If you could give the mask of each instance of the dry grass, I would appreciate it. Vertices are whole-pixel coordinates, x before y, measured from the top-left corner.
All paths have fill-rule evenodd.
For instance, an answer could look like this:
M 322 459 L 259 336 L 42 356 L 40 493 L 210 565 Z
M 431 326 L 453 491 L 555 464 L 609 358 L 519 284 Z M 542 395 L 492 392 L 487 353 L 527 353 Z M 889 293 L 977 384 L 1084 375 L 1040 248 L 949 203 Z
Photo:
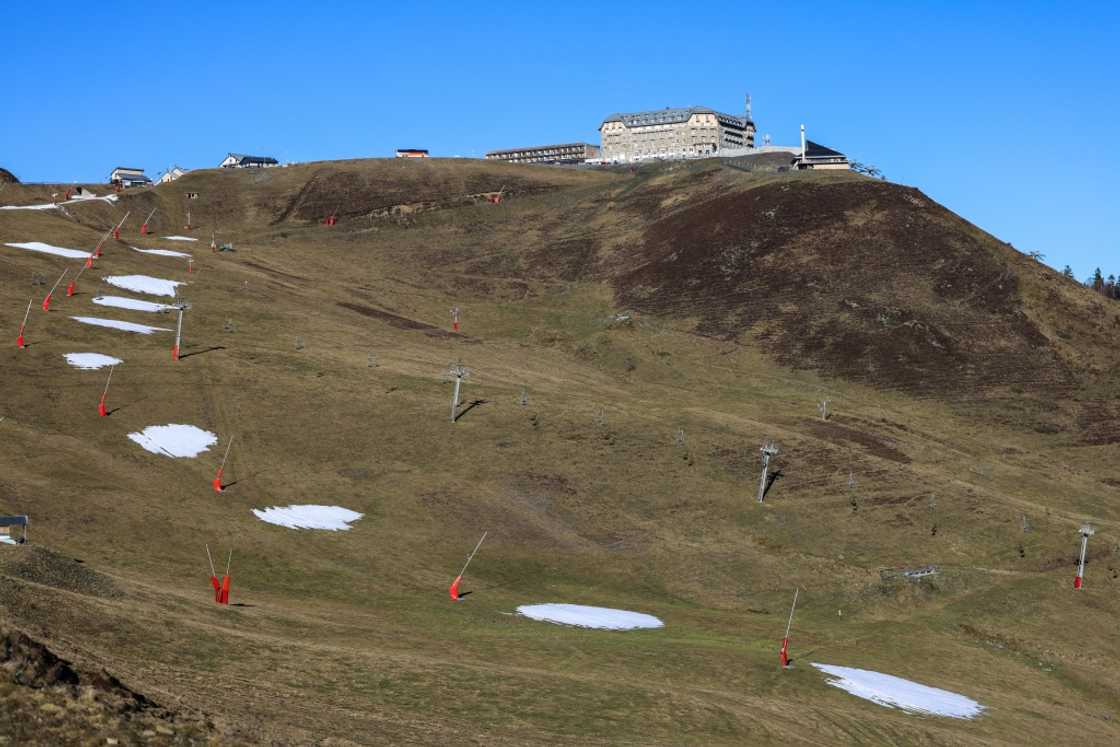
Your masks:
M 56 584 L 3 564 L 5 615 L 67 657 L 99 663 L 157 702 L 202 710 L 263 740 L 290 743 L 956 744 L 1109 743 L 1118 737 L 1115 549 L 1120 447 L 1107 437 L 1085 445 L 1075 397 L 1115 397 L 1115 367 L 1075 342 L 1116 337 L 1087 295 L 1006 250 L 990 260 L 1018 278 L 1017 304 L 1045 331 L 1069 327 L 1055 353 L 1078 377 L 1051 410 L 1060 433 L 1034 430 L 1047 391 L 917 391 L 780 365 L 764 337 L 698 337 L 695 316 L 635 314 L 631 324 L 609 323 L 618 306 L 614 279 L 650 225 L 734 190 L 820 184 L 802 175 L 761 179 L 707 165 L 624 175 L 463 163 L 348 162 L 252 173 L 208 172 L 122 199 L 126 210 L 161 204 L 159 234 L 182 233 L 180 192 L 196 190 L 196 270 L 113 244 L 93 274 L 138 273 L 188 280 L 187 358 L 171 364 L 169 336 L 140 337 L 78 325 L 66 315 L 79 312 L 150 323 L 152 315 L 91 307 L 92 279 L 46 314 L 34 308 L 27 350 L 0 347 L 5 384 L 0 426 L 0 511 L 31 513 L 35 542 L 76 559 L 112 587 Z M 824 685 L 809 660 L 875 669 L 964 693 L 990 708 L 974 723 L 912 716 L 876 706 Z M 226 475 L 236 483 L 220 497 L 208 489 L 220 453 L 176 461 L 141 452 L 124 434 L 165 422 L 191 423 L 237 439 Z M 563 629 L 509 615 L 517 604 L 564 600 L 641 610 L 664 618 L 665 629 L 624 634 Z M 36 240 L 87 248 L 120 208 L 85 204 L 64 215 L 0 210 L 0 242 Z M 258 522 L 250 508 L 289 503 L 339 504 L 366 514 L 349 533 L 296 532 Z M 1 248 L 0 315 L 15 333 L 33 272 L 56 273 L 61 260 Z M 103 374 L 66 368 L 61 355 L 76 350 L 121 356 L 105 420 L 94 413 Z M 234 607 L 210 603 L 203 543 L 234 552 Z M 782 444 L 781 474 L 763 507 L 753 503 L 758 445 L 768 437 Z M 464 396 L 482 401 L 451 426 L 446 366 L 460 359 L 474 371 Z M 1071 592 L 1077 524 L 1088 519 L 1098 526 L 1086 590 Z M 448 602 L 445 588 L 482 529 L 491 533 L 464 586 L 474 592 L 459 605 Z M 795 670 L 778 671 L 777 650 L 793 586 L 804 590 L 794 632 Z M 881 569 L 938 563 L 942 573 L 921 583 L 880 580 Z M 213 225 L 238 251 L 213 255 L 205 248 Z M 515 185 L 501 207 L 464 196 Z M 314 222 L 333 199 L 345 219 L 331 230 Z M 463 308 L 463 335 L 446 335 L 451 305 Z M 837 414 L 827 425 L 816 419 L 815 402 L 828 396 Z M 136 246 L 186 246 L 138 239 L 131 217 L 125 229 Z M 430 207 L 397 215 L 382 208 L 418 202 Z

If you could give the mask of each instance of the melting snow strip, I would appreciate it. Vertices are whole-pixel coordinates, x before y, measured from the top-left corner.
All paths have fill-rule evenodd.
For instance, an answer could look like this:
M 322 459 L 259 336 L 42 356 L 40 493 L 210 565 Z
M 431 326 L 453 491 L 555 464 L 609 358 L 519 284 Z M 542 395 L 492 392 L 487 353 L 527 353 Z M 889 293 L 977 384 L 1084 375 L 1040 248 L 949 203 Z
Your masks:
M 11 243 L 5 243 L 5 246 L 22 249 L 74 259 L 84 259 L 89 257 L 91 252 L 54 246 L 42 242 L 34 241 L 33 242 Z
M 68 353 L 63 355 L 69 365 L 84 370 L 96 370 L 107 366 L 118 365 L 123 362 L 121 359 L 106 355 L 97 353 Z
M 176 293 L 176 287 L 185 283 L 143 275 L 127 275 L 125 276 L 113 276 L 103 277 L 104 281 L 114 286 L 135 292 L 152 295 L 167 296 L 175 297 Z
M 974 700 L 950 691 L 923 685 L 901 678 L 869 670 L 812 663 L 814 667 L 826 674 L 828 684 L 883 706 L 914 713 L 943 716 L 961 719 L 972 719 L 984 712 L 985 708 Z
M 193 255 L 187 253 L 163 249 L 144 249 L 136 247 L 129 247 L 135 251 L 146 254 L 171 257 L 189 258 Z
M 93 304 L 105 306 L 139 311 L 152 312 L 160 312 L 177 308 L 170 305 L 123 297 L 115 296 L 99 296 L 92 299 Z
M 263 509 L 252 509 L 252 513 L 259 519 L 268 523 L 294 529 L 318 529 L 332 531 L 345 531 L 351 528 L 348 524 L 362 518 L 363 514 L 337 506 L 311 505 L 290 505 L 285 507 L 274 506 Z
M 612 630 L 649 629 L 661 628 L 665 625 L 659 618 L 647 614 L 615 609 L 571 604 L 553 603 L 531 605 L 522 605 L 517 608 L 518 613 L 535 620 L 587 628 Z
M 0 210 L 44 210 L 57 208 L 56 203 L 50 203 L 46 204 L 29 205 L 17 206 L 13 205 L 5 206 L 0 206 Z
M 160 238 L 165 240 L 182 241 L 196 242 L 198 239 L 190 237 L 180 236 L 176 235 L 174 236 L 165 236 Z
M 70 318 L 82 323 L 96 326 L 107 327 L 117 329 L 124 331 L 147 335 L 160 331 L 171 332 L 174 330 L 167 328 L 161 328 L 119 320 L 108 319 L 93 317 L 74 316 Z
M 150 426 L 139 432 L 128 434 L 128 438 L 150 452 L 176 458 L 192 458 L 207 450 L 217 442 L 217 436 L 211 432 L 203 430 L 192 425 L 174 424 Z

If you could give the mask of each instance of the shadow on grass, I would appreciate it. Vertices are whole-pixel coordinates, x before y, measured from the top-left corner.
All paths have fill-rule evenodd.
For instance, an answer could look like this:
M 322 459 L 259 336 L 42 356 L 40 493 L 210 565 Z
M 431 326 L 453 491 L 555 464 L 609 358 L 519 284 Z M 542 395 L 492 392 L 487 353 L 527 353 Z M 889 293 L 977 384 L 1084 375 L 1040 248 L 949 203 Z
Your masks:
M 780 470 L 776 470 L 768 476 L 767 483 L 763 493 L 763 499 L 768 496 L 771 489 L 776 482 L 784 477 L 784 473 Z
M 210 346 L 212 347 L 180 354 L 180 360 L 194 356 L 206 354 L 208 352 L 225 350 L 225 346 Z
M 456 422 L 461 419 L 477 407 L 487 404 L 489 404 L 489 400 L 480 399 L 472 401 L 469 405 L 456 415 L 455 420 Z

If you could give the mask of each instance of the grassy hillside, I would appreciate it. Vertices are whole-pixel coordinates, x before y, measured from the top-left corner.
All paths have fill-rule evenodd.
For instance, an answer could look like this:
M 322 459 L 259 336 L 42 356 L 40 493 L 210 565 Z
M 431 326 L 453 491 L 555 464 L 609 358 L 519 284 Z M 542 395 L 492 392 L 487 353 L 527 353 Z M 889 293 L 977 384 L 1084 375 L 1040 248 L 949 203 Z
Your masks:
M 61 211 L 0 211 L 0 242 L 40 241 L 88 250 L 128 210 L 123 236 L 48 314 L 37 308 L 45 289 L 29 282 L 81 263 L 0 246 L 0 318 L 12 337 L 0 350 L 6 392 L 0 411 L 0 513 L 30 513 L 34 546 L 0 547 L 0 599 L 6 621 L 70 661 L 103 668 L 162 707 L 207 715 L 211 741 L 303 743 L 957 744 L 1110 743 L 1120 737 L 1120 690 L 1115 686 L 1120 464 L 1115 347 L 1120 311 L 911 190 L 844 174 L 751 175 L 713 161 L 601 173 L 447 160 L 322 162 L 266 171 L 196 171 L 175 183 Z M 809 661 L 878 670 L 965 694 L 989 708 L 977 721 L 912 716 L 831 689 Z M 186 281 L 186 357 L 172 364 L 168 333 L 142 336 L 72 322 L 76 313 L 174 327 L 174 317 L 92 305 L 107 274 L 143 274 Z M 619 607 L 660 616 L 664 629 L 617 633 L 557 627 L 511 614 L 518 605 L 551 601 Z M 125 434 L 163 423 L 189 423 L 219 434 L 220 444 L 196 459 L 171 459 L 140 450 Z M 348 532 L 296 531 L 259 522 L 250 509 L 301 503 L 339 505 L 365 514 Z M 234 606 L 212 603 L 204 543 L 221 555 L 233 548 Z M 95 415 L 105 372 L 67 367 L 64 352 L 117 355 L 108 419 Z M 759 445 L 771 438 L 783 449 L 766 503 L 755 503 Z M 794 586 L 803 590 L 793 633 L 796 668 L 781 672 L 776 656 Z M 1072 592 L 1078 525 L 1095 524 L 1085 590 Z M 472 594 L 452 604 L 445 589 L 482 531 L 490 533 L 463 586 Z M 449 423 L 449 363 L 469 366 L 465 413 Z M 228 437 L 236 436 L 223 495 L 208 487 Z M 198 244 L 137 237 L 139 222 L 154 206 L 156 236 L 190 233 Z M 35 186 L 7 185 L 0 203 L 33 204 Z M 192 250 L 196 262 L 133 252 L 128 246 Z M 28 350 L 15 349 L 15 330 L 32 295 Z M 929 563 L 940 572 L 915 583 L 890 572 Z M 462 333 L 450 332 L 450 307 L 462 308 Z M 155 732 L 151 744 L 197 735 L 185 727 L 178 736 Z M 210 233 L 237 251 L 210 253 Z M 819 400 L 831 399 L 832 418 L 818 417 Z

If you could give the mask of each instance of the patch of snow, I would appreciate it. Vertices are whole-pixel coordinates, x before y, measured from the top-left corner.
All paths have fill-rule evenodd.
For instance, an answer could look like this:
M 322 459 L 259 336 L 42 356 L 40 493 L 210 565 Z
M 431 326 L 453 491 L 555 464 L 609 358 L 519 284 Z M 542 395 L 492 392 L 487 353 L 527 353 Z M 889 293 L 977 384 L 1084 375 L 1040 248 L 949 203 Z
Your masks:
M 176 287 L 185 283 L 142 275 L 127 275 L 125 276 L 109 276 L 102 279 L 107 283 L 130 291 L 154 295 L 175 297 L 176 293 Z
M 108 203 L 115 203 L 118 199 L 117 195 L 98 196 L 92 193 L 87 195 L 79 195 L 74 197 L 67 201 L 57 203 L 61 205 L 71 204 L 93 200 L 102 201 Z
M 173 257 L 189 258 L 193 255 L 187 253 L 163 249 L 143 249 L 135 247 L 130 247 L 135 251 L 146 254 Z
M 197 238 L 187 237 L 175 235 L 176 236 L 166 236 L 161 238 L 165 240 L 182 241 L 196 242 L 198 240 Z
M 15 545 L 20 544 L 16 540 L 11 537 L 7 535 L 0 535 L 0 543 L 4 544 Z
M 553 603 L 531 605 L 522 605 L 517 608 L 518 613 L 535 620 L 595 629 L 622 630 L 645 628 L 650 629 L 664 627 L 663 622 L 659 618 L 647 614 L 615 609 L 571 604 Z
M 295 529 L 319 529 L 333 531 L 344 531 L 351 528 L 348 524 L 362 518 L 363 514 L 337 506 L 311 505 L 290 505 L 283 507 L 276 506 L 263 509 L 252 509 L 253 514 L 259 519 L 268 523 Z
M 17 206 L 0 206 L 0 210 L 44 210 L 57 208 L 56 203 L 50 203 L 46 204 L 31 205 Z
M 192 458 L 207 450 L 217 442 L 217 435 L 191 425 L 169 424 L 158 426 L 149 426 L 140 432 L 128 434 L 128 438 L 150 452 L 176 458 Z
M 985 708 L 974 700 L 950 691 L 923 685 L 901 678 L 869 670 L 814 663 L 811 665 L 828 675 L 827 684 L 837 687 L 857 696 L 887 707 L 915 713 L 943 716 L 961 719 L 971 719 L 982 714 Z
M 125 321 L 92 317 L 73 316 L 71 318 L 82 323 L 97 326 L 107 327 L 135 333 L 147 335 L 159 331 L 172 332 L 172 329 L 154 327 Z
M 10 247 L 22 249 L 74 259 L 84 259 L 90 256 L 91 252 L 54 246 L 42 242 L 34 241 L 33 242 L 11 243 L 4 244 Z
M 85 370 L 94 370 L 109 366 L 121 364 L 122 360 L 114 357 L 97 353 L 66 353 L 64 356 L 68 364 L 77 368 Z
M 170 305 L 123 297 L 115 296 L 99 296 L 92 299 L 93 303 L 99 305 L 148 312 L 159 312 L 176 308 Z

